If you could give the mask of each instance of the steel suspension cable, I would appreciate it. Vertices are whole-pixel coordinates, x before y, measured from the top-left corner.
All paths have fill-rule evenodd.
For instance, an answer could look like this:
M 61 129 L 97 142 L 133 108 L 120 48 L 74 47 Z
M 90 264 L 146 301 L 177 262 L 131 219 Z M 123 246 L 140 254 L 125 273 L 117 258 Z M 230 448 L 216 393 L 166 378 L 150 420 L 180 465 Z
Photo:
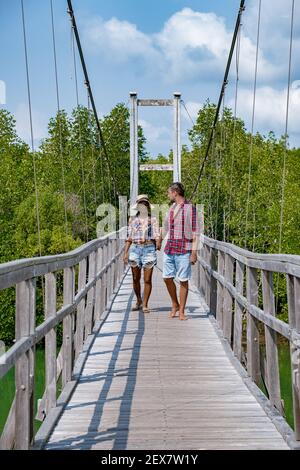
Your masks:
M 78 79 L 77 76 L 76 54 L 75 50 L 74 37 L 72 33 L 72 39 L 73 61 L 74 72 L 75 84 L 76 96 L 77 110 L 79 111 L 78 118 L 80 149 L 81 173 L 82 181 L 83 197 L 84 207 L 85 221 L 86 237 L 86 241 L 88 241 L 89 235 L 88 223 L 87 208 L 86 196 L 85 177 L 84 164 L 83 155 L 82 136 L 81 119 L 79 105 Z
M 239 88 L 239 69 L 240 65 L 241 33 L 242 23 L 240 23 L 238 35 L 237 39 L 236 52 L 236 77 L 235 90 L 234 113 L 234 121 L 233 132 L 232 145 L 231 154 L 232 158 L 231 159 L 230 182 L 230 188 L 228 208 L 228 213 L 229 223 L 227 229 L 227 239 L 230 240 L 230 224 L 231 208 L 232 198 L 233 176 L 233 172 L 235 157 L 236 135 L 237 113 L 238 94 Z
M 280 255 L 282 248 L 282 235 L 283 229 L 284 209 L 285 197 L 286 175 L 286 165 L 288 146 L 288 137 L 289 117 L 290 97 L 291 77 L 293 46 L 294 21 L 295 11 L 295 0 L 292 0 L 291 7 L 290 39 L 289 49 L 288 66 L 288 79 L 287 86 L 286 109 L 285 124 L 284 147 L 283 163 L 282 174 L 282 183 L 280 217 L 279 240 L 279 244 L 278 251 Z M 277 274 L 276 289 L 276 297 L 275 308 L 276 314 L 278 309 L 279 277 Z
M 61 161 L 62 183 L 63 187 L 64 207 L 64 220 L 65 224 L 66 244 L 66 252 L 68 249 L 68 242 L 67 244 L 68 236 L 68 226 L 67 209 L 66 198 L 65 175 L 65 170 L 63 150 L 62 139 L 61 116 L 59 87 L 58 78 L 57 56 L 56 49 L 56 39 L 54 21 L 53 0 L 50 0 L 51 24 L 52 33 L 53 55 L 54 62 L 55 82 L 56 92 L 57 110 L 59 130 L 59 135 L 60 157 Z
M 108 156 L 105 142 L 100 124 L 96 107 L 91 87 L 84 57 L 78 30 L 74 12 L 71 0 L 67 0 L 68 8 L 68 12 L 70 16 L 73 30 L 76 41 L 80 59 L 82 67 L 85 80 L 85 84 L 87 88 L 91 103 L 99 135 L 99 139 L 101 143 L 101 147 L 103 151 L 105 159 L 107 163 L 109 175 L 112 179 L 114 196 L 115 202 L 116 204 L 116 184 L 114 176 L 111 170 L 110 160 L 109 160 Z
M 250 194 L 251 182 L 252 165 L 253 151 L 253 147 L 254 135 L 253 137 L 254 129 L 255 118 L 256 102 L 257 84 L 258 66 L 259 46 L 260 38 L 261 13 L 262 0 L 259 0 L 258 15 L 257 29 L 256 48 L 255 66 L 254 81 L 253 96 L 252 111 L 251 123 L 250 146 L 249 157 L 248 180 L 248 184 L 246 206 L 246 213 L 245 226 L 244 241 L 245 249 L 247 246 L 248 223 L 249 211 Z
M 27 93 L 30 128 L 31 143 L 31 147 L 33 162 L 34 184 L 35 189 L 36 209 L 36 214 L 38 234 L 38 239 L 39 255 L 42 256 L 41 239 L 40 219 L 39 204 L 39 197 L 37 179 L 36 161 L 35 154 L 34 138 L 33 127 L 32 108 L 31 99 L 31 91 L 29 70 L 29 66 L 27 46 L 26 27 L 25 15 L 24 8 L 23 0 L 21 0 L 22 25 L 23 31 L 23 40 L 25 60 L 26 72 Z
M 241 0 L 238 14 L 236 22 L 229 54 L 226 67 L 220 94 L 215 115 L 214 120 L 209 137 L 204 158 L 199 170 L 199 172 L 196 183 L 191 196 L 191 199 L 193 199 L 195 195 L 198 188 L 206 161 L 209 155 L 209 151 L 211 146 L 217 123 L 218 122 L 219 114 L 221 108 L 223 97 L 228 80 L 229 71 L 230 71 L 231 64 L 236 42 L 241 21 L 242 15 L 245 9 L 245 0 Z

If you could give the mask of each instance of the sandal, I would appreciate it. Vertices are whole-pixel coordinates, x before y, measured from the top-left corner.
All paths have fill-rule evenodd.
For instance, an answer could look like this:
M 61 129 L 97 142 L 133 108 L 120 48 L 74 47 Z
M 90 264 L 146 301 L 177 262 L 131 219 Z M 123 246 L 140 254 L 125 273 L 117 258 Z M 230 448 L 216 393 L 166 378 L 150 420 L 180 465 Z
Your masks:
M 145 307 L 144 305 L 143 310 L 143 312 L 146 314 L 150 313 L 150 308 L 149 307 Z

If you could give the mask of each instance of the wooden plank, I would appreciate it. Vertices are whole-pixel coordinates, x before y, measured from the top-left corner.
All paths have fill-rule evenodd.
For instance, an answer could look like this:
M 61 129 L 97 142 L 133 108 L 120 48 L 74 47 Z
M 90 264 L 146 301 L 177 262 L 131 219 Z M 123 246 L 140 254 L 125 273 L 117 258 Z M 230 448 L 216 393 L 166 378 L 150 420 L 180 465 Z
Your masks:
M 15 449 L 20 450 L 24 450 L 29 449 L 32 438 L 32 425 L 33 417 L 32 413 L 33 393 L 32 387 L 34 366 L 33 351 L 29 350 L 19 358 L 16 363 L 15 376 L 16 387 L 15 440 Z M 35 280 L 30 279 L 17 284 L 16 289 L 16 339 L 19 339 L 32 333 L 33 323 L 32 314 L 35 310 Z
M 52 408 L 56 406 L 56 377 L 57 373 L 56 348 L 56 332 L 53 328 L 45 337 L 45 407 L 44 411 L 46 416 Z M 56 273 L 48 273 L 45 277 L 45 319 L 55 317 L 57 308 L 56 305 L 57 300 L 56 285 Z
M 291 361 L 292 383 L 293 409 L 295 437 L 299 442 L 300 438 L 300 341 L 290 341 L 290 353 Z M 298 332 L 300 331 L 300 279 L 289 275 L 288 274 L 287 279 L 288 311 L 290 326 Z
M 168 314 L 170 302 L 163 285 L 160 271 L 155 268 L 153 282 L 153 293 L 150 299 L 151 314 L 147 315 L 130 311 L 135 298 L 132 293 L 132 277 L 129 271 L 113 303 L 109 314 L 94 342 L 72 396 L 50 438 L 46 449 L 74 448 L 79 449 L 123 449 L 144 448 L 159 449 L 164 448 L 165 443 L 183 449 L 195 448 L 213 446 L 227 449 L 242 446 L 252 449 L 259 447 L 267 449 L 275 447 L 287 449 L 288 447 L 270 419 L 249 390 L 226 354 L 214 328 L 206 315 L 203 301 L 193 288 L 189 293 L 187 308 L 188 322 L 180 322 L 177 318 L 170 320 Z
M 217 284 L 217 306 L 216 311 L 217 309 L 216 318 L 218 323 L 221 329 L 223 329 L 223 308 L 224 290 L 223 286 L 219 281 Z M 224 275 L 225 261 L 225 256 L 223 252 L 219 251 L 218 252 L 218 267 L 217 269 L 219 274 L 222 276 Z
M 234 353 L 241 363 L 242 357 L 242 318 L 243 310 L 235 298 L 234 311 L 234 330 L 233 345 L 233 349 Z M 236 287 L 237 292 L 243 295 L 244 277 L 244 265 L 240 261 L 236 261 L 236 277 L 235 281 Z
M 258 384 L 260 379 L 260 363 L 259 340 L 259 336 L 258 323 L 256 319 L 247 311 L 247 369 L 250 376 L 255 383 Z M 249 268 L 247 265 L 247 275 L 246 279 L 247 295 L 247 299 L 250 304 L 256 306 L 258 302 L 258 294 L 257 271 L 253 268 Z
M 274 406 L 283 414 L 281 399 L 278 355 L 277 338 L 277 333 L 268 326 L 265 326 L 266 358 L 266 375 L 268 392 L 271 404 Z M 273 279 L 273 273 L 268 271 L 262 271 L 263 308 L 265 313 L 270 315 L 275 316 L 275 305 Z
M 73 342 L 72 319 L 71 314 L 64 318 L 63 323 L 63 358 L 62 381 L 62 385 L 64 388 L 71 379 L 73 364 Z M 74 294 L 74 268 L 73 267 L 69 268 L 64 268 L 64 281 L 63 290 L 64 306 L 73 304 Z
M 232 303 L 233 305 L 232 297 L 229 291 L 225 287 L 223 294 L 223 328 L 224 336 L 229 342 L 231 345 L 232 331 Z M 227 282 L 232 285 L 233 283 L 233 278 L 234 260 L 229 254 L 225 254 L 225 261 L 224 276 Z
M 172 99 L 138 99 L 137 102 L 138 106 L 173 106 L 174 104 L 174 100 Z

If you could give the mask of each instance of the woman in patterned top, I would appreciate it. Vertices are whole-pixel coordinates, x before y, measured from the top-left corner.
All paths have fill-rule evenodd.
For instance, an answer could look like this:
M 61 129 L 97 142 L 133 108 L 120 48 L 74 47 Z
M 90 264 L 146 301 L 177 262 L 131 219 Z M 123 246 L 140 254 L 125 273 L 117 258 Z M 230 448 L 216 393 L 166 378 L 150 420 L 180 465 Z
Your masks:
M 142 194 L 137 197 L 136 203 L 133 207 L 137 214 L 129 220 L 128 227 L 128 234 L 125 246 L 124 262 L 130 264 L 132 271 L 134 291 L 136 295 L 136 306 L 131 310 L 138 310 L 142 308 L 144 313 L 150 313 L 148 303 L 152 288 L 152 275 L 154 266 L 157 262 L 156 250 L 160 250 L 161 242 L 159 224 L 156 218 L 151 216 L 151 206 L 147 195 Z M 144 296 L 142 302 L 140 281 L 142 268 L 144 273 Z

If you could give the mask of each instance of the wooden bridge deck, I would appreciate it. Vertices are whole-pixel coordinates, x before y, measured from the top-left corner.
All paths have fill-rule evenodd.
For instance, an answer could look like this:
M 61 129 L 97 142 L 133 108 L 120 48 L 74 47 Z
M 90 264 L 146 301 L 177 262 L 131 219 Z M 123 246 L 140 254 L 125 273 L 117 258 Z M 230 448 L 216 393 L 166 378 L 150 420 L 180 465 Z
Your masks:
M 181 322 L 177 319 L 168 319 L 169 301 L 162 278 L 160 270 L 155 268 L 154 287 L 151 299 L 152 312 L 146 316 L 141 312 L 130 312 L 134 300 L 131 285 L 131 274 L 127 274 L 113 303 L 111 311 L 95 340 L 88 357 L 78 384 L 64 412 L 49 439 L 46 449 L 255 449 L 288 449 L 287 445 L 271 420 L 247 387 L 225 351 L 214 326 L 207 316 L 205 305 L 197 292 L 191 291 L 188 302 L 189 321 Z

